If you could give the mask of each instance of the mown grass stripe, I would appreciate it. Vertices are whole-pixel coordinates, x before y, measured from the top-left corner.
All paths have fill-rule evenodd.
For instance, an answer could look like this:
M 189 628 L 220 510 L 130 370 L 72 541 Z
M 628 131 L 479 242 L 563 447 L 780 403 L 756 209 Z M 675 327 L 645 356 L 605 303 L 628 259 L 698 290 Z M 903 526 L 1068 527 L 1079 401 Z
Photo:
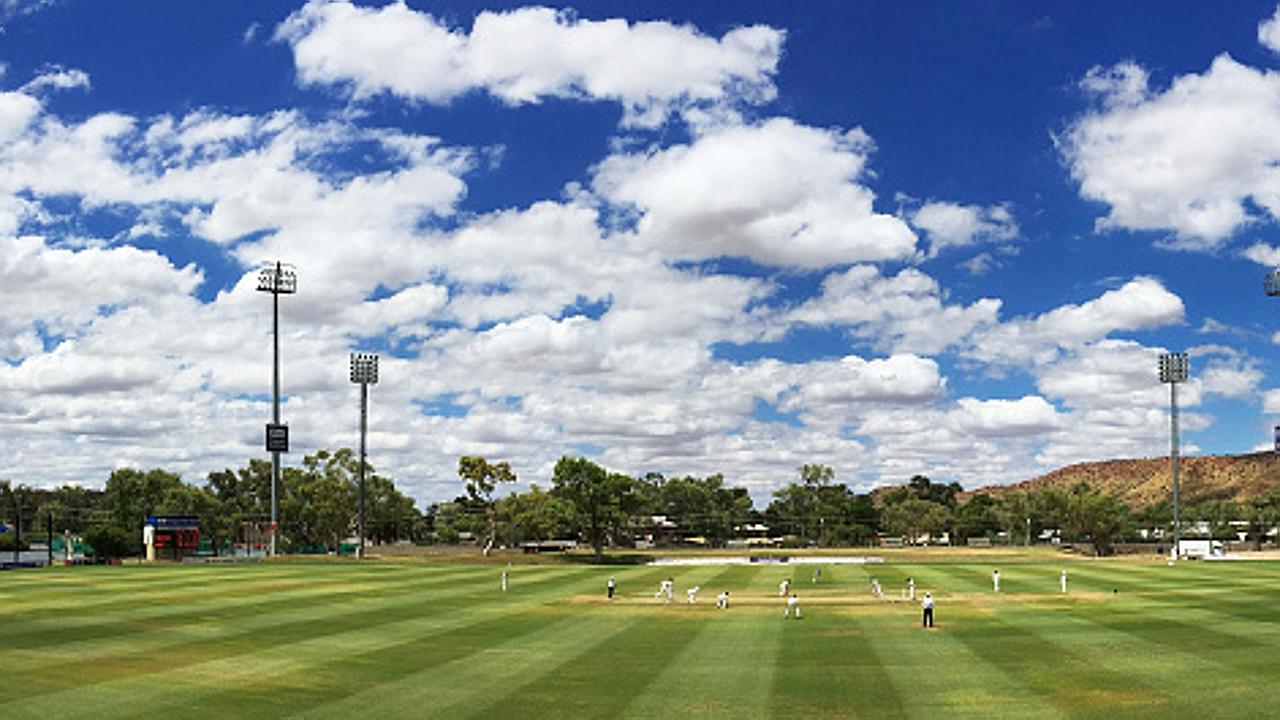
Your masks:
M 281 610 L 246 612 L 244 608 L 223 606 L 208 610 L 200 610 L 179 618 L 168 616 L 158 619 L 117 618 L 116 624 L 124 634 L 58 643 L 45 643 L 34 649 L 17 649 L 11 673 L 29 674 L 35 688 L 50 675 L 80 672 L 95 664 L 105 663 L 107 667 L 120 667 L 130 662 L 164 655 L 193 644 L 200 645 L 207 653 L 217 653 L 220 646 L 234 645 L 243 635 L 281 632 L 290 626 L 302 623 L 316 625 L 351 612 L 344 602 L 350 592 L 311 590 L 305 595 L 296 592 L 275 595 Z M 478 592 L 472 583 L 450 575 L 448 589 L 440 589 L 439 577 L 422 576 L 416 580 L 405 580 L 383 586 L 383 599 L 402 596 L 417 602 L 429 597 L 435 602 L 447 601 L 453 597 Z M 326 587 L 347 587 L 343 584 L 328 583 Z M 32 659 L 24 662 L 24 654 Z
M 696 635 L 698 621 L 672 607 L 644 610 L 644 618 L 616 635 L 609 642 L 597 644 L 542 682 L 522 685 L 503 700 L 504 708 L 518 708 L 521 720 L 561 720 L 565 718 L 609 718 L 619 715 L 634 697 L 644 692 L 649 685 Z
M 700 718 L 758 718 L 768 706 L 782 631 L 781 622 L 770 622 L 759 608 L 720 610 L 704 599 L 699 606 L 685 606 L 681 611 L 700 623 L 693 638 L 625 709 L 619 717 L 641 719 L 665 715 L 671 707 L 679 707 L 692 716 Z M 741 587 L 742 580 L 735 579 L 739 572 L 722 569 L 718 572 L 706 572 L 698 579 L 709 588 Z M 763 581 L 752 575 L 756 585 Z
M 939 608 L 935 629 L 921 627 L 921 612 L 917 606 L 899 606 L 852 614 L 847 632 L 857 633 L 866 638 L 882 665 L 908 716 L 924 718 L 970 718 L 988 720 L 992 718 L 1015 717 L 1030 720 L 1056 720 L 1067 716 L 1061 709 L 1046 702 L 999 666 L 977 655 L 949 631 L 950 625 L 963 624 L 969 607 L 942 604 Z
M 188 645 L 173 653 L 139 656 L 128 644 L 122 645 L 123 658 L 116 663 L 101 663 L 96 673 L 98 687 L 87 686 L 70 676 L 58 675 L 48 681 L 54 686 L 27 690 L 24 702 L 32 704 L 44 693 L 57 696 L 93 695 L 100 691 L 110 695 L 116 687 L 148 682 L 177 683 L 197 682 L 202 678 L 214 678 L 214 685 L 232 677 L 251 681 L 268 675 L 286 673 L 311 651 L 331 656 L 392 644 L 416 631 L 439 631 L 486 619 L 485 605 L 476 601 L 473 586 L 447 603 L 400 593 L 390 598 L 396 602 L 368 600 L 356 611 L 345 605 L 342 612 L 260 627 L 254 633 L 242 633 L 205 643 Z M 555 595 L 563 576 L 582 571 L 562 570 L 546 572 L 539 580 L 526 583 L 525 601 L 499 605 L 506 612 L 519 612 L 522 607 L 543 597 L 535 594 L 541 585 L 544 596 Z M 71 689 L 65 688 L 68 682 L 76 683 Z
M 629 613 L 595 613 L 584 616 L 572 607 L 538 611 L 552 613 L 546 619 L 554 621 L 515 636 L 505 633 L 491 644 L 467 648 L 456 646 L 441 650 L 448 662 L 427 665 L 415 661 L 412 673 L 359 688 L 359 692 L 291 716 L 310 719 L 364 717 L 393 718 L 432 718 L 491 717 L 518 712 L 506 699 L 509 694 L 527 685 L 543 682 L 549 677 L 565 671 L 563 667 L 600 644 L 609 642 L 619 633 L 634 625 L 641 618 Z
M 903 703 L 874 647 L 861 631 L 850 631 L 851 613 L 811 607 L 805 620 L 784 622 L 779 616 L 767 619 L 785 623 L 780 650 L 777 657 L 773 693 L 770 701 L 769 716 L 775 718 L 879 718 L 890 719 L 907 717 Z

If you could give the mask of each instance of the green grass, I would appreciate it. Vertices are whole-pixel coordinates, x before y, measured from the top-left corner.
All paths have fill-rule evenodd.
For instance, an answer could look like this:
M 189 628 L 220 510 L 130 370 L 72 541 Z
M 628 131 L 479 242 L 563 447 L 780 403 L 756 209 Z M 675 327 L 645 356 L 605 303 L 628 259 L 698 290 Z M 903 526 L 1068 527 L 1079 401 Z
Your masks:
M 509 592 L 499 592 L 498 566 L 396 562 L 73 568 L 0 573 L 0 718 L 127 717 L 350 717 L 683 718 L 1264 718 L 1280 713 L 1275 664 L 1280 657 L 1280 562 L 1178 564 L 991 555 L 988 563 L 973 555 L 892 558 L 883 565 L 825 567 L 816 585 L 807 566 L 597 567 L 564 564 L 513 567 Z M 917 604 L 870 597 L 872 573 L 895 599 L 909 576 L 938 599 L 936 630 L 921 629 Z M 688 585 L 702 585 L 700 603 L 664 605 L 652 600 L 659 579 L 673 574 L 680 602 Z M 793 576 L 805 619 L 784 621 L 776 585 Z M 723 613 L 713 608 L 714 593 L 729 589 L 733 606 Z M 610 574 L 619 580 L 618 600 L 606 603 L 603 584 Z M 1071 594 L 1058 592 L 1058 572 L 1069 569 Z M 1001 569 L 1002 594 L 991 594 L 990 572 Z

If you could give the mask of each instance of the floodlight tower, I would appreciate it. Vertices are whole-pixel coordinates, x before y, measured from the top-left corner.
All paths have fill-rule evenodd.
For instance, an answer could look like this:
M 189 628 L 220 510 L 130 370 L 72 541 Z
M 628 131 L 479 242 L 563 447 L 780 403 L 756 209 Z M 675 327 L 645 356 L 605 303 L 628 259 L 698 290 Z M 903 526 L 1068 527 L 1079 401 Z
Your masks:
M 359 544 L 357 550 L 357 558 L 363 559 L 365 548 L 365 492 L 368 385 L 378 383 L 378 355 L 369 353 L 351 353 L 350 358 L 350 382 L 359 384 L 361 389 L 360 416 L 359 500 L 358 529 Z
M 280 452 L 288 452 L 288 426 L 280 424 L 280 354 L 279 331 L 279 295 L 296 293 L 297 283 L 296 274 L 292 266 L 278 261 L 259 270 L 257 291 L 272 293 L 273 300 L 273 383 L 272 422 L 266 427 L 266 448 L 272 455 L 271 512 L 270 555 L 275 556 L 277 552 L 278 524 L 278 501 L 280 478 Z
M 1171 429 L 1171 445 L 1170 450 L 1171 464 L 1173 522 L 1173 558 L 1177 557 L 1179 551 L 1180 531 L 1179 502 L 1179 432 L 1177 394 L 1176 390 L 1178 383 L 1187 381 L 1189 373 L 1189 365 L 1187 353 L 1162 353 L 1159 358 L 1158 365 L 1160 382 L 1170 385 Z

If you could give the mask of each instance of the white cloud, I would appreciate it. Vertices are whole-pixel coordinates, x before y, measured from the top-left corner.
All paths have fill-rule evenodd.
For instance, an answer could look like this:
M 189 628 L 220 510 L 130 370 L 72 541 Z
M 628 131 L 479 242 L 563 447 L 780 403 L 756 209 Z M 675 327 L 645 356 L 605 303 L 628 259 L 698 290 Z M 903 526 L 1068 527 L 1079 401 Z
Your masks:
M 1256 242 L 1241 252 L 1241 256 L 1257 264 L 1273 268 L 1280 267 L 1280 247 L 1272 246 L 1263 242 Z
M 968 397 L 957 400 L 958 407 L 952 414 L 953 421 L 964 431 L 980 437 L 1007 437 L 1042 435 L 1059 429 L 1064 423 L 1056 409 L 1041 396 L 1026 396 L 1016 400 L 993 399 L 989 400 Z
M 30 94 L 36 93 L 46 88 L 51 88 L 57 90 L 63 90 L 77 88 L 83 88 L 87 89 L 91 87 L 90 78 L 84 71 L 76 69 L 66 69 L 58 67 L 52 67 L 46 69 L 26 84 L 22 86 L 21 91 Z
M 930 241 L 930 257 L 948 248 L 965 246 L 984 241 L 999 241 L 1014 239 L 1019 231 L 1018 225 L 1006 206 L 998 205 L 986 207 L 945 202 L 929 202 L 910 214 L 909 219 L 913 226 L 926 232 Z
M 1078 305 L 1065 305 L 1030 319 L 1008 321 L 977 334 L 973 339 L 973 346 L 967 353 L 986 362 L 1041 363 L 1052 361 L 1064 349 L 1076 348 L 1106 337 L 1113 332 L 1145 330 L 1180 323 L 1183 319 L 1184 307 L 1181 299 L 1167 290 L 1154 278 L 1135 278 L 1121 287 Z
M 781 53 L 783 32 L 762 25 L 732 29 L 717 40 L 688 27 L 663 22 L 591 21 L 545 7 L 527 7 L 504 12 L 480 12 L 469 34 L 396 1 L 380 8 L 360 8 L 348 2 L 311 1 L 279 25 L 275 36 L 291 44 L 300 81 L 306 84 L 346 84 L 357 99 L 384 92 L 439 105 L 478 88 L 511 105 L 535 103 L 547 98 L 609 99 L 624 104 L 627 123 L 649 125 L 660 123 L 671 110 L 694 104 L 738 100 L 763 103 L 775 95 L 772 79 Z
M 1280 7 L 1277 7 L 1275 13 L 1270 17 L 1260 22 L 1257 31 L 1257 38 L 1259 43 L 1276 53 L 1280 53 Z
M 1181 246 L 1191 248 L 1215 248 L 1239 228 L 1257 220 L 1280 218 L 1280 74 L 1244 66 L 1225 54 L 1215 59 L 1206 73 L 1178 76 L 1164 92 L 1148 92 L 1144 74 L 1127 65 L 1109 71 L 1094 69 L 1085 82 L 1102 94 L 1103 108 L 1079 118 L 1061 140 L 1061 149 L 1083 197 L 1105 203 L 1110 212 L 1098 221 L 1102 229 L 1172 230 Z M 1249 211 L 1246 202 L 1260 207 L 1265 217 Z
M 1001 301 L 989 298 L 981 299 L 967 306 L 945 304 L 942 289 L 934 279 L 913 268 L 906 269 L 891 277 L 882 276 L 873 266 L 860 265 L 827 276 L 818 295 L 785 315 L 785 326 L 792 324 L 845 327 L 853 336 L 870 340 L 877 346 L 899 352 L 934 354 L 961 343 L 972 334 L 997 324 Z
M 842 133 L 803 126 L 781 117 L 759 125 L 722 127 L 687 144 L 639 154 L 612 155 L 596 167 L 592 185 L 598 194 L 615 205 L 634 206 L 640 214 L 636 231 L 639 242 L 678 258 L 694 260 L 724 256 L 744 257 L 765 265 L 817 268 L 843 263 L 905 259 L 915 252 L 915 236 L 902 220 L 873 210 L 874 194 L 860 182 L 872 142 L 859 128 Z
M 1088 71 L 1080 83 L 1081 88 L 1098 97 L 1106 107 L 1110 108 L 1135 106 L 1149 99 L 1149 76 L 1146 70 L 1132 61 L 1126 61 L 1109 68 L 1095 66 Z
M 1280 414 L 1280 389 L 1270 389 L 1263 392 L 1263 406 L 1262 411 L 1267 414 Z

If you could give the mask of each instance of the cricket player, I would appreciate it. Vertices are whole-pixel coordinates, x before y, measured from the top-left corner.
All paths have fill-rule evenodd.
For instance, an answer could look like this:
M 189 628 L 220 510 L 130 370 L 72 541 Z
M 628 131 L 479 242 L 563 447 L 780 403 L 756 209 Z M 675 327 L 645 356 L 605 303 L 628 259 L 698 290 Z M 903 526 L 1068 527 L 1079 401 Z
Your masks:
M 821 567 L 815 567 L 812 578 L 812 583 L 817 583 L 821 576 Z
M 661 580 L 659 590 L 655 595 L 655 599 L 663 598 L 667 604 L 673 602 L 673 579 L 671 578 Z
M 786 607 L 784 610 L 784 619 L 793 616 L 796 619 L 800 619 L 801 615 L 797 595 L 793 593 L 786 599 Z
M 934 601 L 929 592 L 926 592 L 922 601 L 923 617 L 922 623 L 923 627 L 930 628 L 934 627 Z
M 871 584 L 873 595 L 878 598 L 883 597 L 882 589 L 880 584 L 877 578 L 873 577 L 871 579 Z
M 790 587 L 790 579 L 784 579 L 779 586 L 779 596 L 784 597 L 788 594 Z
M 1068 592 L 1067 575 L 1067 571 L 1062 569 L 1060 576 L 1060 581 L 1061 591 L 1064 595 Z
M 694 586 L 687 589 L 687 600 L 688 604 L 695 604 L 697 594 L 700 589 L 700 586 Z
M 610 600 L 614 599 L 615 592 L 616 588 L 616 583 L 615 579 L 612 575 L 607 582 L 607 598 Z
M 716 607 L 720 609 L 727 609 L 729 598 L 729 591 L 723 591 L 717 595 L 716 602 Z
M 993 570 L 992 578 L 993 582 L 993 593 L 1000 593 L 1000 573 L 998 569 Z
M 507 570 L 503 570 L 501 574 L 501 590 L 505 593 L 508 589 L 509 581 L 509 573 Z

